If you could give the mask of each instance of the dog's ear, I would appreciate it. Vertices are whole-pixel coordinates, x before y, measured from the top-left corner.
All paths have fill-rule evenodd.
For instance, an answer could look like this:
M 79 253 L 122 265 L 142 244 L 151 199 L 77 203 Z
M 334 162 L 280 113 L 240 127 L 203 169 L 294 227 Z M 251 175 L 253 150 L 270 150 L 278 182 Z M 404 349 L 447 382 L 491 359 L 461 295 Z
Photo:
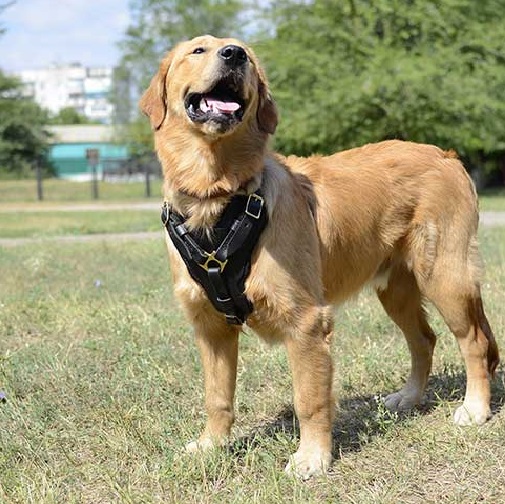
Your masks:
M 168 54 L 161 63 L 158 71 L 154 77 L 153 77 L 149 86 L 140 99 L 139 106 L 141 110 L 150 120 L 152 128 L 155 130 L 159 129 L 165 118 L 167 112 L 166 95 L 166 79 L 172 58 L 170 54 Z
M 274 134 L 278 123 L 278 114 L 276 105 L 269 91 L 266 77 L 264 71 L 260 68 L 258 72 L 259 81 L 258 82 L 258 94 L 259 100 L 257 114 L 257 118 L 258 124 L 261 130 L 269 134 Z

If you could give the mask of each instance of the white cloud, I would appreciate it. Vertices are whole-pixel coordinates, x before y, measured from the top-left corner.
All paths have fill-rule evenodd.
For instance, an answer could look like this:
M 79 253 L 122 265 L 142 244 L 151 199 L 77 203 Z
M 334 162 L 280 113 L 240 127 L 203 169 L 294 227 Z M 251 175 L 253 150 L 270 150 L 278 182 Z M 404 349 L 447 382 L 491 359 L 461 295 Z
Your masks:
M 128 0 L 108 0 L 100 2 L 85 0 L 19 0 L 3 12 L 2 23 L 7 32 L 0 38 L 0 68 L 9 71 L 41 67 L 56 62 L 63 63 L 77 61 L 87 65 L 113 65 L 120 59 L 117 44 L 121 39 L 129 21 Z

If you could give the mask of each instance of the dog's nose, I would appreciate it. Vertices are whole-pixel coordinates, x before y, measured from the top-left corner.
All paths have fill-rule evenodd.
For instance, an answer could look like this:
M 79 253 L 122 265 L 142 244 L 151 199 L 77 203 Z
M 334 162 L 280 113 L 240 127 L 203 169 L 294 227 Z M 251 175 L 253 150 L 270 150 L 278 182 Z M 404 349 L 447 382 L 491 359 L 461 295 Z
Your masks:
M 234 45 L 227 45 L 219 50 L 218 53 L 219 57 L 224 60 L 226 64 L 230 66 L 235 67 L 241 66 L 245 64 L 247 60 L 247 55 L 245 51 L 242 47 Z

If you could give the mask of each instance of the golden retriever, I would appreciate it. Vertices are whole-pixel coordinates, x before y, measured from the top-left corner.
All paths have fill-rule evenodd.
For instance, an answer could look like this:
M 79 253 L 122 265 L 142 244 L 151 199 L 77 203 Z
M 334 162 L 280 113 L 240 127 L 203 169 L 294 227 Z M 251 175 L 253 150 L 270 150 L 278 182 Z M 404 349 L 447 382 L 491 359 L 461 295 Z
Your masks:
M 333 326 L 333 305 L 341 303 L 368 284 L 373 286 L 384 309 L 405 335 L 411 355 L 411 373 L 402 389 L 384 398 L 387 408 L 404 411 L 419 404 L 427 383 L 436 338 L 427 321 L 423 304 L 426 300 L 434 304 L 457 339 L 466 366 L 467 386 L 464 401 L 453 416 L 457 425 L 482 424 L 490 417 L 490 379 L 499 361 L 498 350 L 482 306 L 479 281 L 481 267 L 477 242 L 478 208 L 474 186 L 456 155 L 433 146 L 393 140 L 364 146 L 329 156 L 285 157 L 269 152 L 267 143 L 277 124 L 277 111 L 263 71 L 253 51 L 238 40 L 203 36 L 181 43 L 166 55 L 139 105 L 151 121 L 157 154 L 163 167 L 165 199 L 169 207 L 185 217 L 188 230 L 210 230 L 233 195 L 262 189 L 269 220 L 253 253 L 251 269 L 244 290 L 254 309 L 245 324 L 266 340 L 285 344 L 292 372 L 295 410 L 300 423 L 300 445 L 285 469 L 303 478 L 326 471 L 331 462 L 333 413 L 331 341 Z M 203 434 L 186 448 L 193 451 L 225 443 L 234 420 L 234 399 L 240 326 L 226 324 L 224 315 L 215 310 L 200 285 L 191 278 L 180 255 L 167 237 L 175 293 L 194 329 L 203 364 L 207 420 Z

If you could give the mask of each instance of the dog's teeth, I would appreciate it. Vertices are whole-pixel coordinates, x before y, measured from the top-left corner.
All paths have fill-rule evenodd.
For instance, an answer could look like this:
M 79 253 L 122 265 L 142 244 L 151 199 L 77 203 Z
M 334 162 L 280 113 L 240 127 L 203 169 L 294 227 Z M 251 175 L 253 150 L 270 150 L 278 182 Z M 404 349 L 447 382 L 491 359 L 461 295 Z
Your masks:
M 205 112 L 209 111 L 210 108 L 206 99 L 204 98 L 202 98 L 200 102 L 200 110 L 205 113 Z

